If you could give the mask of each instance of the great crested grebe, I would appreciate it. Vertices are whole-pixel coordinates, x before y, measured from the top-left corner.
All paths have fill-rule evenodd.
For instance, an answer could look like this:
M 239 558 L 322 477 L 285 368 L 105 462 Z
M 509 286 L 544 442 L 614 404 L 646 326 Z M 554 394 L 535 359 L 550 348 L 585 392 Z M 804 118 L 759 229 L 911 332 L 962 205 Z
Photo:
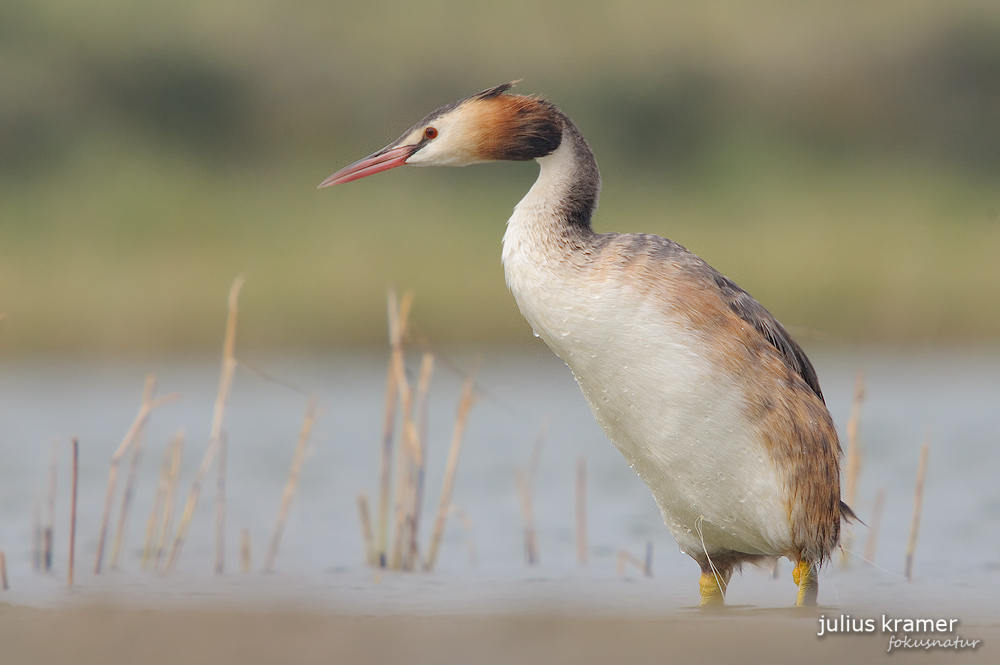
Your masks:
M 319 187 L 341 184 L 405 164 L 459 166 L 493 160 L 538 161 L 539 178 L 515 208 L 503 237 L 502 260 L 509 289 L 533 330 L 571 369 L 601 428 L 649 487 L 675 540 L 701 567 L 701 604 L 722 604 L 732 572 L 745 563 L 785 557 L 793 561 L 798 605 L 816 604 L 818 570 L 838 544 L 842 519 L 853 515 L 840 499 L 839 440 L 812 364 L 781 324 L 750 295 L 681 245 L 651 234 L 594 233 L 590 223 L 598 201 L 600 175 L 592 152 L 574 123 L 551 103 L 537 98 L 506 93 L 514 85 L 508 82 L 435 110 L 387 147 L 329 176 Z

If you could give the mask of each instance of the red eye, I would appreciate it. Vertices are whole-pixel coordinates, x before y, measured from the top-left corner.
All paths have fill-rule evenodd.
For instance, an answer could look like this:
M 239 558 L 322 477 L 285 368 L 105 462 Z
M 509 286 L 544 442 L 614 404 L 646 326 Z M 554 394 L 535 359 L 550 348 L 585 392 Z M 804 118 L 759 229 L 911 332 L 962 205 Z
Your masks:
M 428 140 L 436 138 L 438 134 L 438 130 L 433 127 L 427 127 L 424 132 L 424 138 Z

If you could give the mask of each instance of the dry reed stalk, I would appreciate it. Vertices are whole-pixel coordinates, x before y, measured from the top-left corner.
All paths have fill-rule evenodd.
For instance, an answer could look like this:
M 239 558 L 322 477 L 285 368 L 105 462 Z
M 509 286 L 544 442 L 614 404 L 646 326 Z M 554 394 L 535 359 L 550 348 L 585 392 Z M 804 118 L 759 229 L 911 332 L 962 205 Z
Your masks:
M 241 569 L 243 574 L 248 574 L 252 571 L 251 550 L 251 542 L 249 529 L 243 528 L 241 531 Z
M 5 591 L 9 589 L 6 562 L 6 556 L 4 551 L 0 550 L 0 589 Z
M 55 516 L 56 495 L 57 487 L 58 449 L 58 441 L 53 441 L 50 452 L 50 461 L 46 509 L 46 521 L 44 529 L 44 545 L 43 556 L 44 568 L 45 572 L 51 572 L 53 563 Z
M 362 533 L 362 538 L 365 550 L 365 560 L 370 565 L 376 565 L 376 555 L 374 537 L 370 519 L 369 503 L 367 494 L 363 489 L 358 493 L 357 502 Z
M 525 550 L 526 561 L 530 566 L 538 563 L 537 534 L 534 517 L 533 505 L 535 481 L 540 463 L 541 450 L 551 424 L 551 419 L 547 416 L 541 426 L 532 447 L 531 455 L 526 469 L 522 472 L 520 468 L 515 468 L 515 482 L 519 498 L 524 526 Z
M 586 480 L 587 476 L 586 465 L 586 458 L 582 455 L 578 457 L 576 469 L 576 494 L 575 499 L 576 515 L 576 546 L 578 563 L 585 566 L 588 561 L 588 548 L 586 506 Z
M 647 541 L 643 571 L 646 577 L 652 577 L 653 546 L 653 541 Z
M 387 377 L 384 418 L 383 422 L 382 445 L 379 480 L 379 494 L 377 522 L 378 534 L 377 545 L 375 549 L 374 564 L 381 568 L 387 567 L 388 522 L 392 467 L 394 433 L 395 427 L 396 405 L 398 393 L 396 386 L 396 373 L 390 360 Z
M 159 523 L 169 480 L 173 450 L 172 442 L 167 444 L 162 461 L 152 508 L 146 526 L 140 570 L 146 570 L 152 557 L 157 524 Z
M 847 454 L 845 466 L 845 477 L 844 500 L 849 507 L 855 504 L 856 490 L 862 466 L 862 454 L 859 441 L 859 432 L 861 409 L 865 394 L 865 373 L 860 369 L 856 376 L 851 414 L 846 427 L 848 441 Z M 851 533 L 845 533 L 841 550 L 841 562 L 846 565 L 849 559 L 849 551 L 851 543 Z
M 412 524 L 410 513 L 410 504 L 413 494 L 415 467 L 419 462 L 420 446 L 413 418 L 413 394 L 406 373 L 404 363 L 403 329 L 397 324 L 392 331 L 392 351 L 391 358 L 393 370 L 396 375 L 395 382 L 398 387 L 401 417 L 400 445 L 397 457 L 395 504 L 396 517 L 392 553 L 389 567 L 395 570 L 406 568 L 403 555 L 404 543 L 408 544 L 411 540 L 406 532 L 407 526 Z
M 210 467 L 214 457 L 219 447 L 210 444 L 194 479 L 180 522 L 166 565 L 166 570 L 171 571 L 175 567 L 189 529 L 194 510 L 198 500 L 204 478 Z
M 618 553 L 617 562 L 617 573 L 618 577 L 625 577 L 627 565 L 631 564 L 645 575 L 650 576 L 647 572 L 647 567 L 645 562 L 624 549 L 620 549 Z
M 391 569 L 413 570 L 417 565 L 418 505 L 422 499 L 422 483 L 425 464 L 426 436 L 426 399 L 433 366 L 433 355 L 426 351 L 422 359 L 416 399 L 407 379 L 401 353 L 395 354 L 393 364 L 397 375 L 396 382 L 400 390 L 401 413 L 401 443 L 397 465 L 396 516 L 396 527 Z M 413 415 L 415 403 L 421 422 L 419 426 L 414 420 Z M 403 348 L 401 339 L 398 347 Z
M 906 555 L 905 568 L 905 577 L 912 582 L 912 571 L 915 549 L 918 536 L 926 471 L 929 452 L 929 441 L 925 441 L 922 447 L 917 473 L 913 515 L 912 519 Z
M 269 547 L 264 568 L 264 572 L 272 572 L 274 563 L 277 555 L 285 523 L 288 516 L 293 496 L 299 480 L 302 464 L 306 455 L 308 440 L 314 425 L 317 414 L 317 400 L 315 396 L 311 396 L 307 405 L 294 454 L 292 464 L 281 501 L 278 517 Z
M 382 568 L 387 567 L 389 512 L 391 492 L 394 434 L 398 392 L 395 356 L 402 353 L 401 344 L 404 334 L 412 300 L 412 293 L 408 292 L 404 294 L 402 303 L 398 303 L 395 291 L 390 289 L 387 295 L 387 313 L 391 353 L 388 367 L 380 469 L 378 517 L 378 537 L 377 560 L 378 566 Z
M 405 567 L 403 553 L 403 544 L 411 542 L 405 530 L 411 524 L 410 511 L 414 480 L 415 467 L 419 460 L 420 450 L 416 428 L 413 422 L 413 395 L 403 361 L 405 350 L 406 332 L 410 310 L 413 304 L 413 292 L 407 291 L 400 302 L 397 317 L 389 317 L 389 341 L 392 351 L 390 358 L 392 369 L 396 376 L 394 382 L 399 392 L 399 399 L 401 419 L 400 426 L 400 446 L 397 454 L 396 487 L 396 522 L 393 541 L 392 556 L 389 567 L 395 570 Z
M 231 286 L 228 297 L 228 312 L 223 351 L 223 360 L 219 386 L 213 410 L 213 416 L 209 448 L 214 444 L 220 449 L 220 460 L 217 470 L 216 525 L 216 553 L 215 572 L 221 575 L 224 571 L 225 489 L 225 466 L 224 462 L 226 442 L 222 435 L 224 415 L 227 401 L 231 390 L 234 373 L 237 363 L 234 353 L 236 328 L 238 316 L 238 297 L 244 281 L 243 275 L 238 275 Z
M 525 560 L 528 565 L 534 565 L 537 561 L 537 552 L 536 535 L 533 518 L 532 500 L 531 491 L 524 471 L 519 467 L 514 467 L 515 486 L 519 501 L 519 505 L 522 515 L 524 538 L 524 548 Z
M 127 451 L 144 427 L 150 414 L 154 409 L 177 399 L 179 395 L 175 393 L 149 401 L 142 402 L 139 412 L 112 458 L 110 465 L 109 476 L 99 539 L 95 568 L 95 574 L 100 574 L 102 569 L 103 557 L 113 497 L 117 476 L 118 468 L 122 459 Z M 148 384 L 156 379 L 150 375 L 146 380 Z
M 470 564 L 474 566 L 478 565 L 478 552 L 476 544 L 473 523 L 467 513 L 457 505 L 452 504 L 449 510 L 449 514 L 455 515 L 460 521 L 466 534 L 466 541 L 470 559 Z
M 79 444 L 77 438 L 72 438 L 72 445 L 73 454 L 72 461 L 72 473 L 71 506 L 68 561 L 68 586 L 72 587 L 74 583 L 75 549 L 77 514 L 78 480 L 79 462 Z
M 457 410 L 452 439 L 447 460 L 444 479 L 433 532 L 428 550 L 428 556 L 424 566 L 425 570 L 429 571 L 433 569 L 436 559 L 447 517 L 448 509 L 451 504 L 451 495 L 464 433 L 469 412 L 475 400 L 474 387 L 475 370 L 466 379 Z
M 395 570 L 406 569 L 403 557 L 403 544 L 411 541 L 407 532 L 408 522 L 408 513 L 407 500 L 411 495 L 411 481 L 413 461 L 406 447 L 401 447 L 397 463 L 396 514 L 392 552 L 388 565 L 389 568 Z
M 422 360 L 420 375 L 418 382 L 417 404 L 416 409 L 419 420 L 417 431 L 419 446 L 419 452 L 416 464 L 411 511 L 410 540 L 408 551 L 408 565 L 407 569 L 412 570 L 416 568 L 419 556 L 419 532 L 420 528 L 426 471 L 426 458 L 428 443 L 428 396 L 430 382 L 434 367 L 434 355 L 430 352 L 425 352 Z
M 874 563 L 879 532 L 886 496 L 886 492 L 885 488 L 880 488 L 876 497 L 872 513 L 871 524 L 866 542 L 864 558 L 870 563 Z
M 43 529 L 42 525 L 41 514 L 40 500 L 37 493 L 33 496 L 32 507 L 32 558 L 33 568 L 36 572 L 41 570 L 42 564 L 42 533 Z
M 214 460 L 224 445 L 222 429 L 226 403 L 231 389 L 234 371 L 237 363 L 234 356 L 235 336 L 238 311 L 238 296 L 244 280 L 242 274 L 234 280 L 229 293 L 227 325 L 224 342 L 222 367 L 219 387 L 213 409 L 213 415 L 209 443 L 192 485 L 170 553 L 166 566 L 167 572 L 174 569 L 183 547 L 193 514 L 199 498 L 203 482 Z M 224 492 L 220 493 L 218 489 L 224 489 L 224 470 L 218 474 L 217 487 L 216 557 L 215 568 L 217 573 L 223 572 L 224 558 L 224 538 L 219 538 L 221 532 L 224 537 Z
M 125 520 L 128 513 L 132 497 L 132 491 L 135 485 L 135 480 L 139 467 L 139 458 L 145 439 L 143 430 L 139 430 L 132 445 L 132 458 L 128 476 L 125 481 L 125 492 L 122 501 L 122 509 L 118 519 L 118 528 L 115 534 L 114 545 L 111 549 L 111 570 L 118 568 L 118 559 L 123 537 Z M 143 388 L 142 399 L 144 404 L 153 398 L 153 390 L 157 380 L 150 374 Z
M 224 431 L 220 436 L 221 441 L 218 454 L 216 484 L 216 513 L 215 548 L 216 554 L 215 573 L 221 575 L 224 571 L 225 523 L 225 490 L 226 468 L 228 449 L 228 440 Z
M 164 509 L 156 544 L 156 558 L 154 566 L 154 570 L 158 572 L 160 570 L 170 531 L 172 527 L 172 521 L 176 498 L 176 491 L 178 484 L 180 467 L 182 459 L 184 440 L 185 435 L 183 430 L 179 430 L 170 445 L 171 455 L 170 469 L 164 503 Z
M 132 452 L 129 469 L 123 494 L 121 508 L 112 547 L 110 570 L 120 570 L 121 557 L 127 528 L 127 521 L 130 513 L 138 471 L 140 464 L 145 438 L 141 430 L 132 446 Z
M 52 567 L 52 559 L 54 543 L 54 535 L 52 527 L 46 527 L 43 533 L 44 537 L 43 546 L 43 556 L 44 572 L 50 572 Z
M 854 502 L 856 495 L 857 482 L 859 477 L 862 463 L 862 456 L 859 441 L 859 433 L 861 410 L 865 395 L 865 373 L 859 370 L 856 376 L 851 414 L 847 425 L 848 447 L 846 463 L 845 492 L 845 499 L 849 506 Z

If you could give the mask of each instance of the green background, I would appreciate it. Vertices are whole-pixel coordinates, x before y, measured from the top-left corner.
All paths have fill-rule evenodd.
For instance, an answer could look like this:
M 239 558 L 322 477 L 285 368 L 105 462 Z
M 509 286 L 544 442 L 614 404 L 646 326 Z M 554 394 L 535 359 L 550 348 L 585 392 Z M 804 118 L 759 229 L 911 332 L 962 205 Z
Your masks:
M 403 169 L 328 190 L 314 190 L 326 175 L 387 143 L 433 108 L 503 81 L 522 79 L 517 91 L 544 95 L 574 119 L 595 150 L 605 179 L 597 230 L 654 232 L 681 242 L 742 285 L 802 339 L 843 343 L 995 343 L 1000 333 L 1000 2 L 650 2 L 404 2 L 5 0 L 0 5 L 0 313 L 0 354 L 62 352 L 114 355 L 215 348 L 221 343 L 227 288 L 237 274 L 245 274 L 239 344 L 261 348 L 320 348 L 345 344 L 384 344 L 386 286 L 414 289 L 416 329 L 437 343 L 518 343 L 532 338 L 504 285 L 499 256 L 504 220 L 537 174 L 534 164 L 492 164 L 463 169 Z

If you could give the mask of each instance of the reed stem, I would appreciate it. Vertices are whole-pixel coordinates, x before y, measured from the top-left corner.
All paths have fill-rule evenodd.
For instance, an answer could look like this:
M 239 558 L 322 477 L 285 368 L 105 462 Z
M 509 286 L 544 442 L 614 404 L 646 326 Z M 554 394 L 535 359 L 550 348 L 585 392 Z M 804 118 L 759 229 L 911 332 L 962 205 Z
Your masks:
M 529 565 L 534 565 L 537 561 L 537 552 L 536 535 L 533 518 L 532 501 L 531 491 L 524 470 L 519 467 L 514 467 L 515 485 L 519 500 L 523 523 L 524 541 L 524 550 L 525 562 Z
M 428 571 L 432 570 L 435 564 L 448 513 L 457 466 L 469 412 L 475 401 L 474 384 L 475 370 L 466 379 L 457 410 L 452 439 L 447 460 L 444 479 L 433 531 L 424 568 Z
M 865 373 L 859 369 L 856 376 L 851 414 L 847 424 L 848 447 L 846 463 L 845 492 L 845 502 L 851 505 L 855 501 L 857 484 L 860 474 L 862 463 L 862 453 L 860 448 L 859 437 L 860 421 L 862 405 L 865 397 Z
M 97 551 L 95 567 L 95 574 L 101 574 L 106 539 L 114 492 L 117 478 L 118 468 L 122 459 L 135 439 L 143 429 L 150 414 L 155 408 L 178 399 L 179 395 L 175 393 L 149 401 L 143 401 L 137 415 L 118 448 L 113 455 L 110 465 L 109 475 Z M 147 384 L 156 379 L 150 375 L 147 379 Z
M 215 573 L 219 575 L 224 573 L 225 524 L 225 485 L 228 450 L 228 437 L 224 431 L 220 435 L 220 443 L 218 455 L 216 483 L 216 519 L 215 542 L 216 559 L 215 564 Z
M 374 537 L 370 519 L 369 503 L 367 493 L 363 490 L 358 492 L 357 503 L 362 533 L 362 537 L 365 553 L 365 561 L 370 565 L 376 565 L 376 555 Z
M 132 446 L 131 460 L 123 494 L 121 508 L 112 548 L 111 561 L 111 569 L 116 570 L 120 569 L 121 558 L 132 501 L 145 438 L 142 428 L 138 433 Z M 143 396 L 144 402 L 148 402 L 152 397 L 153 381 L 147 384 L 148 393 Z
M 404 560 L 404 543 L 408 546 L 411 540 L 406 531 L 408 525 L 412 525 L 410 505 L 413 494 L 415 467 L 419 463 L 420 447 L 416 430 L 413 420 L 413 394 L 406 374 L 404 362 L 404 331 L 398 324 L 393 332 L 391 360 L 393 369 L 396 375 L 395 382 L 398 387 L 401 417 L 401 443 L 398 451 L 396 475 L 395 508 L 396 515 L 392 554 L 389 567 L 396 570 L 407 567 Z
M 308 441 L 315 422 L 317 411 L 317 400 L 315 396 L 311 396 L 308 403 L 295 450 L 292 464 L 285 487 L 274 532 L 270 544 L 265 562 L 264 571 L 271 572 L 278 552 L 283 531 L 290 509 L 291 504 L 299 479 L 302 465 L 306 455 Z
M 537 533 L 535 525 L 533 506 L 534 502 L 534 488 L 540 462 L 541 450 L 551 424 L 551 418 L 546 417 L 541 426 L 533 444 L 527 468 L 522 472 L 520 468 L 515 468 L 515 481 L 519 497 L 524 524 L 525 556 L 528 565 L 535 565 L 539 560 L 537 544 Z
M 428 446 L 428 398 L 429 386 L 434 367 L 434 357 L 432 353 L 426 351 L 422 359 L 420 377 L 418 382 L 417 411 L 419 420 L 417 428 L 419 447 L 416 463 L 409 532 L 410 538 L 407 570 L 414 570 L 417 566 L 419 555 L 419 533 L 422 513 L 426 468 L 426 458 Z
M 219 387 L 214 406 L 210 440 L 210 449 L 213 443 L 219 448 L 219 463 L 217 468 L 216 527 L 216 550 L 215 573 L 220 574 L 224 573 L 225 517 L 225 457 L 227 442 L 222 435 L 224 418 L 227 401 L 232 387 L 233 378 L 237 362 L 234 354 L 236 329 L 238 316 L 238 298 L 245 279 L 239 274 L 231 286 L 228 298 L 228 312 L 223 351 L 223 361 Z
M 162 461 L 152 508 L 146 526 L 141 564 L 140 568 L 146 571 L 152 558 L 157 525 L 160 521 L 160 515 L 163 507 L 169 481 L 173 451 L 173 444 L 169 442 L 165 449 Z
M 912 519 L 906 555 L 905 568 L 905 577 L 912 582 L 912 573 L 914 554 L 918 536 L 926 471 L 929 452 L 929 441 L 925 441 L 922 447 L 917 472 L 913 515 Z
M 243 528 L 241 531 L 241 569 L 243 574 L 248 574 L 252 571 L 251 548 L 251 539 L 249 529 Z
M 624 577 L 626 573 L 627 565 L 630 564 L 640 571 L 647 577 L 652 577 L 653 541 L 647 541 L 645 551 L 645 559 L 640 559 L 624 549 L 619 549 L 617 560 L 617 573 L 618 577 Z
M 857 486 L 862 466 L 862 453 L 859 441 L 859 434 L 861 410 L 865 394 L 865 373 L 859 369 L 856 376 L 851 414 L 846 427 L 848 442 L 845 469 L 845 477 L 844 500 L 847 505 L 854 506 Z M 843 543 L 841 550 L 841 562 L 846 565 L 849 560 L 849 551 L 852 539 L 850 533 L 845 533 L 842 539 Z
M 381 568 L 386 568 L 388 564 L 388 538 L 393 462 L 393 447 L 397 401 L 399 389 L 396 357 L 402 355 L 402 343 L 405 333 L 409 312 L 412 302 L 412 292 L 405 293 L 402 302 L 398 302 L 394 289 L 389 289 L 387 296 L 387 311 L 390 347 L 390 359 L 387 371 L 387 377 L 380 471 L 378 518 L 378 536 L 377 565 Z
M 210 444 L 194 479 L 180 522 L 166 565 L 166 570 L 170 571 L 174 569 L 181 552 L 200 493 L 204 478 L 210 467 L 219 446 Z
M 453 503 L 449 509 L 449 513 L 457 517 L 462 525 L 466 535 L 466 541 L 471 565 L 475 567 L 478 563 L 478 551 L 475 538 L 474 525 L 471 519 L 463 509 Z
M 37 494 L 33 497 L 32 504 L 32 561 L 33 569 L 37 572 L 42 569 L 42 554 L 43 542 L 42 532 L 43 530 L 42 523 L 40 499 Z
M 78 482 L 79 468 L 79 443 L 77 438 L 72 438 L 72 449 L 73 453 L 72 462 L 71 512 L 70 523 L 68 562 L 68 586 L 72 587 L 74 583 L 75 550 L 77 515 Z
M 426 402 L 426 395 L 433 366 L 433 356 L 426 352 L 422 360 L 416 400 L 410 387 L 402 361 L 402 354 L 394 355 L 394 365 L 397 375 L 397 384 L 400 390 L 401 413 L 402 417 L 401 434 L 402 443 L 400 447 L 397 474 L 396 507 L 397 511 L 396 528 L 391 567 L 395 569 L 412 570 L 416 567 L 417 535 L 417 509 L 418 492 L 423 493 L 418 486 L 425 465 L 424 452 L 426 444 L 413 417 L 414 402 L 422 412 Z
M 53 563 L 56 495 L 57 486 L 58 452 L 59 448 L 58 441 L 54 441 L 51 448 L 46 511 L 46 521 L 44 529 L 44 544 L 43 559 L 45 572 L 51 572 Z
M 577 557 L 579 565 L 586 565 L 588 561 L 588 545 L 586 508 L 587 502 L 586 497 L 587 477 L 586 458 L 582 455 L 578 457 L 576 469 L 576 494 L 575 498 L 576 514 L 576 543 Z
M 378 537 L 374 560 L 375 565 L 381 568 L 387 567 L 388 529 L 389 505 L 391 497 L 391 483 L 395 421 L 398 391 L 396 385 L 396 373 L 390 359 L 387 376 L 380 470 L 378 512 L 377 519 Z
M 222 429 L 226 403 L 231 389 L 236 363 L 234 352 L 236 327 L 238 311 L 238 297 L 244 281 L 241 274 L 234 281 L 229 292 L 227 323 L 223 351 L 223 360 L 219 387 L 213 409 L 213 417 L 209 443 L 192 485 L 166 565 L 166 570 L 171 571 L 175 568 L 188 532 L 193 514 L 199 498 L 203 482 L 215 458 L 219 454 L 225 443 L 222 434 Z M 221 574 L 224 569 L 224 537 L 220 538 L 220 534 L 224 536 L 224 470 L 218 473 L 217 489 L 216 554 L 215 571 Z
M 646 562 L 640 559 L 631 553 L 621 548 L 618 553 L 617 562 L 617 577 L 625 577 L 627 570 L 627 565 L 630 564 L 647 576 L 652 576 L 646 573 L 647 569 Z
M 156 572 L 160 571 L 172 526 L 173 514 L 175 506 L 180 467 L 182 459 L 185 434 L 183 430 L 179 430 L 172 440 L 170 448 L 171 452 L 171 463 L 166 493 L 165 497 L 163 514 L 156 545 L 156 557 L 154 568 Z
M 872 512 L 871 524 L 869 530 L 864 555 L 866 560 L 874 564 L 877 544 L 886 496 L 886 492 L 885 488 L 880 488 L 876 496 Z

